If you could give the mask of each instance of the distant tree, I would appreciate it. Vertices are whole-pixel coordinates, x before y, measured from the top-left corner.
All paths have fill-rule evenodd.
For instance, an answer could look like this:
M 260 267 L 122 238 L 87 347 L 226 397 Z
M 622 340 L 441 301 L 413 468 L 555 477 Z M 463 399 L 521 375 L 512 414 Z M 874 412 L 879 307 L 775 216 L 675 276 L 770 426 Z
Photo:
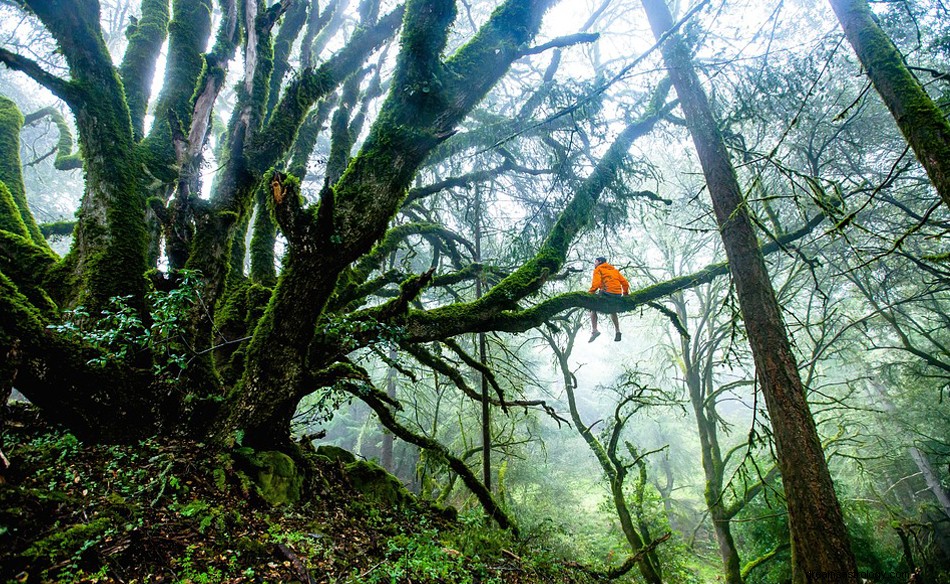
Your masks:
M 574 430 L 582 437 L 603 471 L 609 485 L 611 500 L 625 538 L 630 546 L 631 556 L 621 567 L 611 571 L 611 577 L 617 578 L 637 565 L 645 581 L 654 584 L 660 584 L 663 579 L 663 572 L 655 547 L 669 536 L 653 538 L 644 516 L 642 491 L 647 481 L 644 458 L 653 452 L 641 453 L 637 447 L 628 440 L 623 440 L 625 426 L 639 410 L 650 406 L 669 405 L 670 398 L 657 389 L 645 387 L 633 379 L 620 380 L 617 399 L 612 416 L 600 439 L 592 428 L 597 422 L 589 423 L 582 418 L 577 403 L 575 392 L 578 387 L 578 379 L 568 364 L 582 319 L 576 315 L 562 324 L 565 329 L 560 336 L 552 332 L 543 334 L 554 355 L 562 379 Z M 629 501 L 627 478 L 634 468 L 640 471 L 637 489 L 639 496 L 634 497 L 632 510 Z M 625 445 L 628 454 L 622 453 Z

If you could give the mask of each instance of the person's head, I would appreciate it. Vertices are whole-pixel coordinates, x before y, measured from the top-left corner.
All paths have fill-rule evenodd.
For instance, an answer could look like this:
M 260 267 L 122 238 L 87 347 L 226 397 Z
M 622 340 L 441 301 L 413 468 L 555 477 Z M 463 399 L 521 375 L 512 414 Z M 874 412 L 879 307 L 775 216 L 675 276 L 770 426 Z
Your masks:
M 606 258 L 601 256 L 602 257 L 597 257 L 595 260 L 595 267 L 605 263 L 607 262 Z

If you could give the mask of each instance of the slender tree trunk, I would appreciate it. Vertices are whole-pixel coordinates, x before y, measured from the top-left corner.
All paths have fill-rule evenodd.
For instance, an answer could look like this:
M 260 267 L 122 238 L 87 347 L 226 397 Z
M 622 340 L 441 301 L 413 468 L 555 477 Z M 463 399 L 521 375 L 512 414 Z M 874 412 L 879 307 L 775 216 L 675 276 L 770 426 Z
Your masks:
M 395 470 L 393 458 L 394 442 L 394 434 L 384 427 L 383 428 L 380 459 L 381 466 L 391 473 L 395 475 Z M 387 396 L 394 401 L 397 397 L 396 374 L 396 368 L 390 367 L 387 373 L 386 386 Z M 390 349 L 389 356 L 390 360 L 395 360 L 398 355 L 395 349 Z
M 702 390 L 702 382 L 698 363 L 692 359 L 689 341 L 685 337 L 681 339 L 681 349 L 684 359 L 687 386 L 694 411 L 701 445 L 701 453 L 706 485 L 704 492 L 706 504 L 712 521 L 724 569 L 725 581 L 729 584 L 742 584 L 740 559 L 731 532 L 730 519 L 725 511 L 722 491 L 723 475 L 722 459 L 716 431 L 716 415 L 714 406 L 705 403 L 707 398 Z M 686 323 L 685 306 L 681 304 L 677 306 L 681 322 Z
M 489 385 L 486 375 L 482 372 L 480 376 L 481 388 L 481 424 L 483 481 L 487 490 L 491 491 L 491 421 Z M 482 233 L 481 226 L 482 220 L 481 215 L 482 211 L 481 190 L 476 191 L 475 209 L 474 213 L 475 219 L 474 241 L 475 249 L 475 262 L 481 262 L 481 237 Z M 483 331 L 477 334 L 478 339 L 479 361 L 486 364 L 487 352 L 486 336 Z M 480 299 L 483 293 L 483 273 L 476 280 L 476 297 Z
M 950 539 L 947 535 L 948 530 L 944 526 L 946 520 L 950 518 L 950 497 L 944 488 L 936 471 L 924 452 L 914 446 L 909 446 L 908 454 L 922 476 L 928 489 L 936 500 L 939 511 L 940 521 L 935 522 L 934 527 L 935 539 L 944 557 L 950 557 Z M 878 382 L 872 380 L 870 386 L 877 395 L 885 412 L 890 415 L 895 415 L 898 409 L 891 400 L 885 387 Z
M 904 136 L 912 148 L 943 201 L 950 207 L 950 123 L 905 64 L 902 55 L 887 35 L 876 22 L 866 0 L 829 0 L 848 39 L 877 91 L 890 111 Z
M 609 481 L 613 503 L 625 537 L 633 553 L 637 555 L 647 544 L 634 525 L 623 488 L 626 470 L 622 465 L 616 466 L 604 446 L 584 423 L 577 407 L 574 391 L 575 380 L 569 368 L 568 359 L 572 351 L 577 328 L 569 334 L 567 347 L 562 351 L 553 340 L 549 338 L 549 343 L 555 353 L 562 376 L 572 421 L 576 430 L 586 442 L 598 461 Z M 651 584 L 662 584 L 661 568 L 654 555 L 646 554 L 637 565 L 645 581 Z
M 678 95 L 706 178 L 737 293 L 756 367 L 771 421 L 787 501 L 791 536 L 793 580 L 795 584 L 830 578 L 843 584 L 858 584 L 858 574 L 843 518 L 790 345 L 778 305 L 738 181 L 704 91 L 694 70 L 687 47 L 676 33 L 663 44 L 662 53 Z M 656 38 L 660 39 L 672 29 L 672 17 L 664 0 L 642 0 Z

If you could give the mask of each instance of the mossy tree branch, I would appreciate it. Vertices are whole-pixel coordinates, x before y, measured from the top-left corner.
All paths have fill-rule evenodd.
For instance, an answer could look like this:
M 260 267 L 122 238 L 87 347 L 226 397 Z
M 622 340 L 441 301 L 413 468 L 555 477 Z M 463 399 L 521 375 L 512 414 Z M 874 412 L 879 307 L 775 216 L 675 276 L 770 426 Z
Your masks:
M 945 115 L 908 68 L 901 53 L 878 24 L 866 0 L 829 0 L 849 41 L 866 70 L 867 74 L 927 173 L 938 194 L 950 208 L 950 124 Z
M 144 122 L 158 55 L 167 35 L 169 18 L 169 0 L 143 0 L 141 8 L 141 17 L 137 22 L 129 25 L 126 31 L 128 44 L 119 70 L 131 116 L 136 139 L 140 139 L 144 133 Z
M 188 137 L 188 147 L 182 159 L 187 162 L 196 159 L 208 135 L 213 107 L 225 80 L 229 64 L 233 58 L 241 36 L 238 11 L 236 0 L 219 0 L 219 9 L 223 16 L 212 51 L 203 56 L 204 66 L 197 82 L 193 100 L 193 109 Z
M 71 130 L 62 113 L 56 107 L 50 106 L 24 116 L 24 126 L 34 123 L 44 117 L 49 117 L 56 126 L 58 131 L 58 136 L 54 166 L 58 170 L 72 170 L 82 168 L 82 158 L 79 151 L 73 152 L 74 141 Z
M 508 0 L 495 12 L 477 36 L 453 57 L 454 80 L 443 79 L 441 59 L 447 28 L 454 17 L 454 3 L 443 0 L 429 2 L 418 0 L 408 2 L 400 54 L 390 92 L 363 147 L 335 187 L 325 189 L 318 208 L 307 211 L 304 245 L 291 245 L 273 299 L 253 339 L 244 382 L 235 392 L 235 417 L 220 421 L 218 436 L 230 435 L 229 427 L 246 427 L 249 435 L 269 439 L 274 435 L 268 428 L 286 426 L 271 416 L 287 409 L 283 404 L 299 395 L 303 356 L 298 347 L 308 346 L 317 322 L 336 287 L 336 278 L 349 264 L 368 252 L 382 236 L 404 197 L 406 188 L 429 152 L 444 139 L 504 73 L 520 47 L 536 33 L 542 14 L 553 0 Z M 325 91 L 327 80 L 305 75 L 300 83 L 292 85 L 263 134 L 268 139 L 257 145 L 257 165 L 284 151 L 307 109 Z M 290 122 L 294 132 L 280 131 L 279 125 Z M 439 86 L 447 81 L 454 89 L 448 94 Z M 346 48 L 335 57 L 346 63 Z M 317 283 L 307 276 L 316 273 L 323 275 Z M 336 81 L 335 67 L 329 68 L 330 79 Z
M 251 166 L 255 171 L 262 173 L 272 166 L 288 152 L 305 117 L 313 105 L 330 94 L 354 71 L 363 63 L 368 55 L 386 41 L 396 32 L 404 14 L 404 7 L 400 6 L 380 20 L 375 26 L 357 31 L 347 45 L 338 53 L 315 69 L 305 71 L 287 87 L 267 125 L 262 129 L 249 151 Z
M 0 61 L 10 69 L 24 73 L 40 85 L 46 88 L 57 97 L 68 103 L 79 99 L 71 83 L 44 70 L 38 63 L 4 48 L 0 47 Z
M 7 194 L 14 204 L 15 209 L 3 208 L 2 213 L 7 216 L 3 218 L 4 228 L 19 234 L 22 228 L 26 230 L 24 234 L 38 246 L 49 248 L 29 208 L 22 171 L 20 155 L 20 133 L 25 120 L 16 104 L 5 97 L 0 96 L 0 182 L 8 189 Z M 18 217 L 11 216 L 14 211 Z
M 104 305 L 114 296 L 131 296 L 132 305 L 141 311 L 144 307 L 147 237 L 145 225 L 145 200 L 138 174 L 141 167 L 135 153 L 135 143 L 130 114 L 121 83 L 101 33 L 98 3 L 69 0 L 38 1 L 30 0 L 27 4 L 54 37 L 69 67 L 76 98 L 66 100 L 74 113 L 80 137 L 80 148 L 85 164 L 86 183 L 73 249 L 67 259 L 68 269 L 78 276 L 79 285 L 71 301 L 83 303 L 93 311 Z
M 168 27 L 168 54 L 162 89 L 155 105 L 154 120 L 148 136 L 143 143 L 143 150 L 148 153 L 145 159 L 150 171 L 165 183 L 170 183 L 177 179 L 191 128 L 194 109 L 192 100 L 195 93 L 196 85 L 203 72 L 205 64 L 203 52 L 211 32 L 212 14 L 212 0 L 174 0 L 172 20 Z
M 152 381 L 151 369 L 137 370 L 111 360 L 101 367 L 87 365 L 88 360 L 101 356 L 95 349 L 70 341 L 46 328 L 48 322 L 42 314 L 4 273 L 0 272 L 0 353 L 16 372 L 16 387 L 34 404 L 41 408 L 49 420 L 66 425 L 82 439 L 117 441 L 138 440 L 154 434 L 158 425 L 156 404 L 152 392 L 146 397 L 142 392 Z M 108 412 L 109 424 L 102 424 L 103 412 Z
M 573 241 L 588 224 L 600 195 L 615 179 L 628 150 L 635 140 L 647 134 L 671 106 L 662 104 L 671 85 L 664 81 L 655 93 L 646 114 L 626 127 L 618 136 L 591 173 L 584 181 L 559 217 L 536 255 L 477 302 L 484 306 L 499 309 L 510 309 L 519 300 L 530 294 L 537 292 L 546 280 L 562 268 L 568 250 Z
M 270 76 L 270 84 L 265 112 L 268 116 L 274 111 L 280 95 L 280 89 L 286 75 L 290 68 L 290 58 L 293 45 L 307 21 L 308 7 L 315 12 L 318 8 L 318 3 L 307 0 L 294 0 L 287 10 L 274 41 L 273 71 Z
M 517 536 L 519 531 L 513 519 L 500 507 L 491 494 L 468 467 L 463 460 L 453 455 L 445 446 L 430 438 L 413 432 L 398 422 L 390 409 L 385 403 L 389 400 L 385 393 L 364 383 L 357 386 L 343 384 L 344 388 L 369 406 L 376 414 L 382 424 L 397 437 L 432 453 L 445 462 L 451 471 L 457 474 L 479 501 L 489 517 L 496 521 L 502 529 L 509 529 Z
M 544 300 L 529 308 L 497 311 L 481 306 L 476 302 L 450 305 L 425 311 L 419 310 L 411 311 L 407 318 L 405 326 L 411 342 L 430 341 L 466 333 L 488 331 L 522 332 L 541 325 L 550 320 L 556 315 L 571 308 L 582 308 L 604 312 L 628 312 L 682 290 L 702 284 L 729 273 L 728 263 L 724 262 L 710 265 L 703 269 L 688 275 L 673 278 L 639 290 L 632 290 L 628 296 L 621 298 L 605 298 L 582 291 L 564 293 Z M 761 247 L 764 255 L 780 250 L 811 233 L 824 219 L 824 215 L 817 215 L 801 228 Z

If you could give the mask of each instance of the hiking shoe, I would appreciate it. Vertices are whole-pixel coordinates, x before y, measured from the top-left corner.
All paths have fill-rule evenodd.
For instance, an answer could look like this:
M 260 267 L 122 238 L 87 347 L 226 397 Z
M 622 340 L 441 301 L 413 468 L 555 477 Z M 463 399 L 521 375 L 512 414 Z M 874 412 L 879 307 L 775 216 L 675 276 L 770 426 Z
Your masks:
M 615 342 L 617 342 L 621 341 L 621 338 L 622 336 L 620 332 L 616 332 L 614 339 Z
M 596 338 L 600 336 L 601 333 L 598 331 L 593 331 L 590 337 L 588 343 L 593 342 Z

